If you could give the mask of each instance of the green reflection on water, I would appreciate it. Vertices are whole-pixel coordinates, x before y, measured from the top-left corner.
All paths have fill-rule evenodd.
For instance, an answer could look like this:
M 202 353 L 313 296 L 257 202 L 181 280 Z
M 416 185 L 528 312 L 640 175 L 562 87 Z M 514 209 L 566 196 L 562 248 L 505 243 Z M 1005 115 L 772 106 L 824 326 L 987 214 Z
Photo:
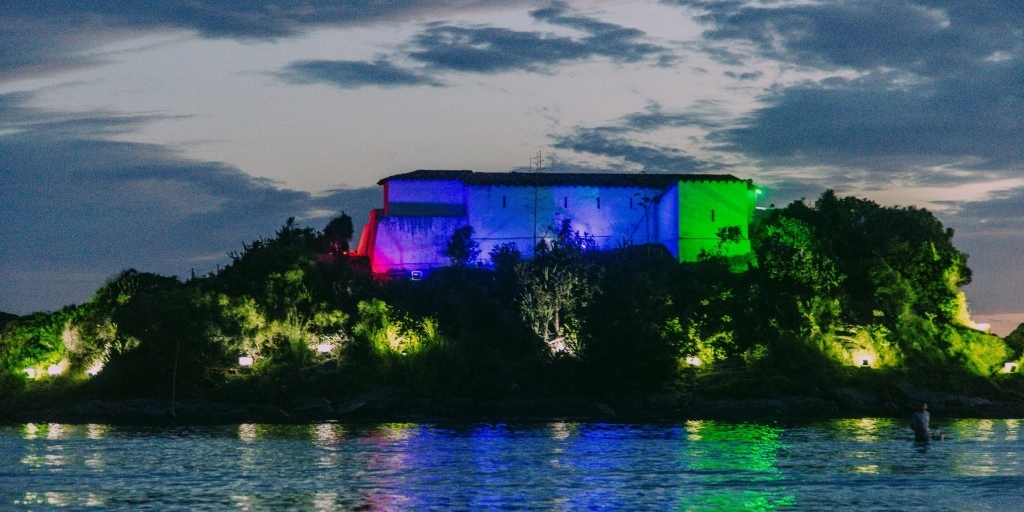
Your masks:
M 785 491 L 724 491 L 702 491 L 689 497 L 687 501 L 682 503 L 679 510 L 698 512 L 726 512 L 741 511 L 770 512 L 775 511 L 782 507 L 791 507 L 796 505 L 796 498 L 792 495 L 784 495 Z
M 690 421 L 685 425 L 688 434 L 687 453 L 692 468 L 701 470 L 722 471 L 738 471 L 758 473 L 757 479 L 777 480 L 779 472 L 776 466 L 778 451 L 784 447 L 779 439 L 781 430 L 770 426 L 746 423 L 730 424 L 711 421 Z
M 781 507 L 787 507 L 796 505 L 796 497 L 780 487 L 769 488 L 765 485 L 783 478 L 777 466 L 778 452 L 785 448 L 780 439 L 781 429 L 765 425 L 746 423 L 733 424 L 710 421 L 687 421 L 686 426 L 687 442 L 684 446 L 683 456 L 697 476 L 687 484 L 696 484 L 699 490 L 693 493 L 684 492 L 679 498 L 679 509 L 689 511 L 773 511 Z M 715 484 L 733 484 L 751 483 L 750 489 L 718 489 Z

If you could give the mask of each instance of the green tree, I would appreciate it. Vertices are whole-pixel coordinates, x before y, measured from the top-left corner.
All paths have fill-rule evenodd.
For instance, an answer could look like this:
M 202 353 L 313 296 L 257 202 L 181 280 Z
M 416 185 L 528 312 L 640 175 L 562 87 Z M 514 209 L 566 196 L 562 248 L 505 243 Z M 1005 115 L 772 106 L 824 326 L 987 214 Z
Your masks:
M 591 235 L 573 230 L 570 221 L 566 219 L 560 223 L 550 243 L 542 241 L 538 244 L 533 258 L 516 266 L 516 270 L 519 287 L 518 303 L 522 317 L 528 324 L 533 332 L 548 346 L 551 354 L 576 355 L 580 349 L 580 332 L 583 327 L 583 310 L 597 291 L 600 270 L 585 257 L 586 253 L 595 249 L 597 245 Z

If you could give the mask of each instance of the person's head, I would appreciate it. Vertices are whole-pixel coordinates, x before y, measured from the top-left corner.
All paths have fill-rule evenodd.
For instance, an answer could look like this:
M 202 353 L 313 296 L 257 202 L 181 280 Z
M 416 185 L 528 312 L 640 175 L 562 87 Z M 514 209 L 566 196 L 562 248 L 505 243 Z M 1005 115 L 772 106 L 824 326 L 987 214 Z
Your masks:
M 919 407 L 920 411 L 924 412 L 928 410 L 926 409 L 928 408 L 927 403 L 923 402 L 922 402 Z

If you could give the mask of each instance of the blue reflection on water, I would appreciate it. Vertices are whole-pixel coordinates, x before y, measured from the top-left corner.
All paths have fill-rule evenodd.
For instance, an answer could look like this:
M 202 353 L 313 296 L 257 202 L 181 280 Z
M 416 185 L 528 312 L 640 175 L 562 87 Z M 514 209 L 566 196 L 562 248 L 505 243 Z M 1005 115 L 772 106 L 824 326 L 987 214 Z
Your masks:
M 244 425 L 188 428 L 152 428 L 93 425 L 32 424 L 0 427 L 0 510 L 84 509 L 157 510 L 511 510 L 669 509 L 695 511 L 742 510 L 1022 510 L 1024 431 L 1020 420 L 960 420 L 941 425 L 949 439 L 918 450 L 902 421 L 867 418 L 790 426 L 698 420 L 674 425 L 619 425 L 584 423 L 510 424 Z

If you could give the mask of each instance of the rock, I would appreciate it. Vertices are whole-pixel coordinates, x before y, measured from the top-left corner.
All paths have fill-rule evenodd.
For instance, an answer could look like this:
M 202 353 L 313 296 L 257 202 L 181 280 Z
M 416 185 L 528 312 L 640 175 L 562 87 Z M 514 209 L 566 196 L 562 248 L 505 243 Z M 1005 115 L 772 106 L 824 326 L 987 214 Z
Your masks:
M 332 414 L 334 410 L 331 404 L 326 398 L 306 395 L 300 395 L 293 400 L 289 410 L 293 415 L 310 418 L 320 418 L 328 416 Z
M 877 405 L 878 401 L 877 397 L 867 392 L 855 388 L 847 387 L 836 387 L 827 389 L 825 394 L 826 398 L 834 401 L 838 408 L 852 412 L 860 412 L 872 409 Z

